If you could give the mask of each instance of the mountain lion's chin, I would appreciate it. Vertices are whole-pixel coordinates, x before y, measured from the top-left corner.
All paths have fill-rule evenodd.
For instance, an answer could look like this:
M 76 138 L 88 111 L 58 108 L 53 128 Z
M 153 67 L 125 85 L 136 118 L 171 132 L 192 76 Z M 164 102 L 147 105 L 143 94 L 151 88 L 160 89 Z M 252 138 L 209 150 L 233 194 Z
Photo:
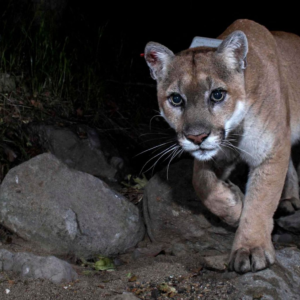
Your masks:
M 190 151 L 190 154 L 195 157 L 195 159 L 199 160 L 200 161 L 207 161 L 213 159 L 214 155 L 215 157 L 218 152 L 218 149 L 202 150 L 201 149 L 194 151 Z

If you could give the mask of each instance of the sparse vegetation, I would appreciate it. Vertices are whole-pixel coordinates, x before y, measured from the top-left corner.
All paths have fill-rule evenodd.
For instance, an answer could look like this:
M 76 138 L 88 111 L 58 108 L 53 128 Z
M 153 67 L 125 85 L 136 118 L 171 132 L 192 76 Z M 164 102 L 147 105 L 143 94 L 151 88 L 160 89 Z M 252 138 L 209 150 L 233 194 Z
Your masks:
M 0 36 L 0 182 L 10 168 L 42 152 L 34 138 L 26 134 L 26 125 L 32 122 L 40 122 L 66 126 L 76 123 L 82 123 L 90 125 L 122 147 L 122 151 L 133 155 L 145 149 L 148 139 L 153 144 L 151 135 L 147 138 L 140 139 L 141 134 L 149 131 L 149 121 L 155 113 L 153 108 L 158 108 L 155 99 L 155 86 L 144 82 L 133 69 L 133 64 L 137 59 L 146 68 L 138 54 L 133 60 L 132 54 L 128 54 L 122 38 L 116 41 L 111 41 L 107 38 L 110 34 L 103 40 L 110 24 L 90 24 L 80 12 L 70 9 L 64 25 L 58 25 L 55 15 L 50 11 L 43 11 L 37 6 L 32 5 L 33 1 L 28 1 L 28 5 L 20 13 L 17 9 L 18 2 L 8 0 L 1 3 Z M 138 157 L 140 161 L 139 169 L 146 160 L 146 156 Z

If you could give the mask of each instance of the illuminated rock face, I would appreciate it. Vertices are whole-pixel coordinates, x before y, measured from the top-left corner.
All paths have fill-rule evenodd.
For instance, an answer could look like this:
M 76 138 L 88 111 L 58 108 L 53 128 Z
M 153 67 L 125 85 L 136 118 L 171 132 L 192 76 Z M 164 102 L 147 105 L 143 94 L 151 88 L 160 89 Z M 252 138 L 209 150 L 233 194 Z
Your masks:
M 136 245 L 144 237 L 144 226 L 138 208 L 99 179 L 91 175 L 71 169 L 64 164 L 51 154 L 42 154 L 10 170 L 6 176 L 1 186 L 0 197 L 0 223 L 26 240 L 33 241 L 53 254 L 66 255 L 74 255 L 87 258 L 100 254 L 107 256 L 123 252 L 127 249 Z

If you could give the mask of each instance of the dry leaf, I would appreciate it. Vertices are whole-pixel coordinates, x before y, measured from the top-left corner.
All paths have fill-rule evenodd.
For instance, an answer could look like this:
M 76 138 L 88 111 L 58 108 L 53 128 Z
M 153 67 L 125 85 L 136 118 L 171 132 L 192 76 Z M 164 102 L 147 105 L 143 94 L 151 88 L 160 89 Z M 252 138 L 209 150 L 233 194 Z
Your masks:
M 137 276 L 133 275 L 134 276 L 130 277 L 128 281 L 131 282 L 133 282 L 137 280 Z

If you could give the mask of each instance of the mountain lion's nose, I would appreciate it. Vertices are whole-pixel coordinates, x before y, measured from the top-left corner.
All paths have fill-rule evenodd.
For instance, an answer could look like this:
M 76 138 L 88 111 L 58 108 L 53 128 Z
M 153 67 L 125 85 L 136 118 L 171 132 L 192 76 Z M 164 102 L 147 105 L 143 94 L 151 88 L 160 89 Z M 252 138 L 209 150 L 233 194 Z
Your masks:
M 203 133 L 199 135 L 189 135 L 185 137 L 192 142 L 197 145 L 199 145 L 207 138 L 209 134 Z

